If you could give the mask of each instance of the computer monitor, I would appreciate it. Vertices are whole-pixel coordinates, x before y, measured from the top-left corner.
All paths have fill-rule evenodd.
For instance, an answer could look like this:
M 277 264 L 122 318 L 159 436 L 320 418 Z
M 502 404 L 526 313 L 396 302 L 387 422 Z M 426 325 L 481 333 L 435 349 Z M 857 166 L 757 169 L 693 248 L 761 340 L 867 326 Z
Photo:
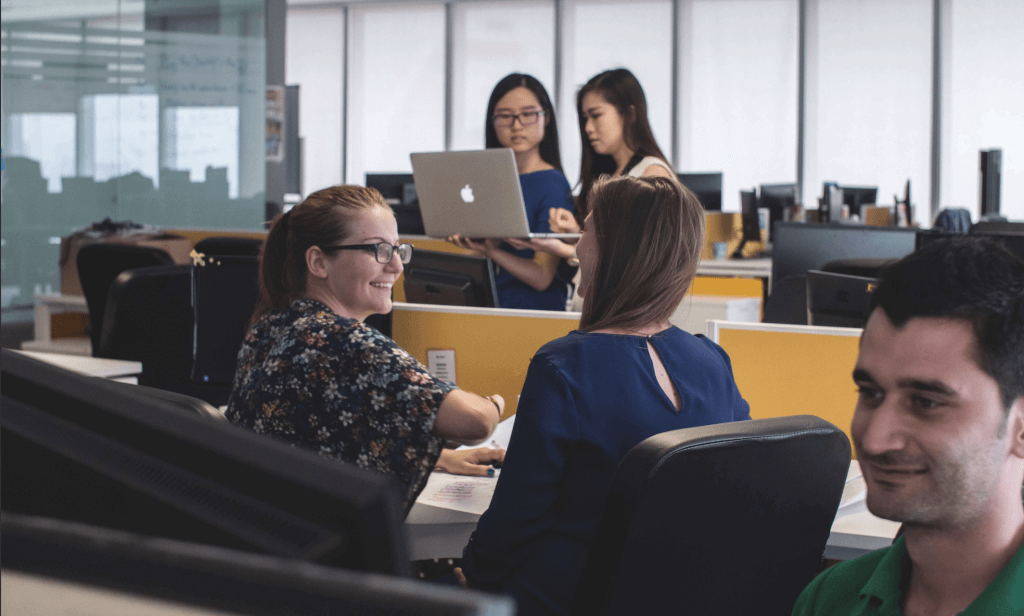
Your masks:
M 975 233 L 972 226 L 971 236 L 977 236 L 986 237 L 1000 243 L 1012 253 L 1024 260 L 1024 233 Z
M 313 564 L 166 539 L 138 535 L 72 522 L 3 512 L 1 520 L 4 612 L 61 613 L 73 604 L 76 613 L 189 615 L 218 613 L 242 616 L 264 616 L 268 614 L 323 614 L 412 616 L 426 613 L 441 616 L 511 616 L 516 609 L 511 598 L 384 575 L 343 570 Z
M 787 211 L 796 204 L 796 184 L 761 184 L 758 200 L 758 207 L 769 209 L 770 225 L 769 237 L 774 237 L 774 227 L 777 222 L 788 220 Z
M 912 252 L 915 247 L 915 229 L 879 227 L 859 225 L 828 225 L 785 222 L 776 224 L 773 244 L 772 285 L 779 283 L 787 276 L 804 274 L 810 270 L 820 270 L 827 263 L 838 260 L 861 259 L 898 259 Z
M 739 259 L 742 255 L 742 250 L 747 241 L 756 242 L 762 241 L 758 215 L 758 203 L 755 189 L 751 189 L 750 191 L 740 190 L 742 237 L 741 242 L 731 257 Z
M 494 275 L 490 259 L 480 257 L 425 250 L 414 250 L 412 258 L 404 269 L 404 288 L 407 302 L 415 303 L 479 307 L 499 307 Z
M 1001 149 L 980 150 L 980 217 L 993 217 L 1000 215 L 1000 204 L 1002 153 Z
M 808 324 L 812 325 L 863 328 L 870 314 L 870 299 L 878 279 L 812 270 L 806 273 Z
M 403 533 L 403 511 L 399 487 L 390 476 L 292 447 L 224 422 L 214 421 L 122 384 L 74 373 L 4 348 L 0 352 L 2 451 L 0 487 L 4 511 L 74 521 L 136 533 L 320 563 L 330 566 L 398 575 L 409 574 L 408 554 Z
M 678 173 L 677 176 L 680 182 L 695 194 L 700 200 L 706 211 L 722 211 L 722 172 L 711 172 L 709 173 Z
M 236 371 L 238 354 L 252 318 L 258 296 L 258 256 L 214 256 L 204 259 L 205 265 L 192 267 L 192 300 L 194 320 L 194 337 L 192 377 L 194 381 L 219 385 L 231 385 Z
M 855 186 L 846 186 L 842 185 L 837 187 L 843 191 L 843 205 L 848 206 L 850 216 L 856 215 L 861 218 L 861 206 L 875 204 L 877 200 L 877 187 Z
M 376 173 L 368 173 L 365 177 L 365 185 L 370 188 L 375 188 L 380 192 L 392 209 L 395 215 L 400 235 L 424 235 L 425 232 L 419 207 L 419 203 L 412 174 Z

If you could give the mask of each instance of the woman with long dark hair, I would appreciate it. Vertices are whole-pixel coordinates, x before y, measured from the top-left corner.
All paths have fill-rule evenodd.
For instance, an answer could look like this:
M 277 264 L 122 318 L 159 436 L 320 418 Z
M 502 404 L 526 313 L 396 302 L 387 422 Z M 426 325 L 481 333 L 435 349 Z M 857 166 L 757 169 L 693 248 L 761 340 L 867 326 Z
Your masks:
M 677 179 L 672 167 L 654 139 L 648 117 L 646 97 L 640 84 L 632 72 L 623 67 L 600 73 L 589 80 L 577 93 L 576 102 L 582 148 L 579 195 L 576 199 L 573 215 L 561 210 L 550 210 L 549 227 L 556 232 L 579 232 L 583 221 L 590 210 L 589 201 L 593 184 L 602 175 L 615 176 L 649 177 L 656 176 Z M 560 240 L 531 240 L 526 246 L 564 258 L 572 258 L 573 246 Z M 580 300 L 574 297 L 574 310 L 579 308 Z
M 522 391 L 515 424 L 494 496 L 463 553 L 462 581 L 470 586 L 513 595 L 520 615 L 566 614 L 607 498 L 608 483 L 617 464 L 634 445 L 652 435 L 676 429 L 749 419 L 749 408 L 737 389 L 728 356 L 716 343 L 673 327 L 668 321 L 694 279 L 702 245 L 704 225 L 703 208 L 695 195 L 677 182 L 664 178 L 599 178 L 588 196 L 592 207 L 577 247 L 584 300 L 580 329 L 543 346 L 532 359 Z
M 555 114 L 546 90 L 538 80 L 530 75 L 513 73 L 500 80 L 492 92 L 487 109 L 485 147 L 490 148 L 508 147 L 514 152 L 531 233 L 550 232 L 549 221 L 552 210 L 561 210 L 572 216 L 571 189 L 562 171 Z M 530 247 L 514 240 L 504 242 L 494 239 L 475 241 L 456 235 L 449 239 L 461 247 L 473 250 L 492 259 L 496 267 L 496 282 L 500 307 L 505 308 L 525 308 L 555 310 L 565 310 L 568 288 L 566 282 L 555 275 L 560 258 L 544 252 L 536 252 Z

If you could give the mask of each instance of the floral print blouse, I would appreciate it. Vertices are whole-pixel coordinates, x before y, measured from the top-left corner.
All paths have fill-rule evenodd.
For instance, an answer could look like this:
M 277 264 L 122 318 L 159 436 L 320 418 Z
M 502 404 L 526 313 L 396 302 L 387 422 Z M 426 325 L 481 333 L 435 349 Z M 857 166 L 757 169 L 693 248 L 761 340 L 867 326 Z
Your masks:
M 285 310 L 268 313 L 255 323 L 243 342 L 226 415 L 231 422 L 309 450 L 394 476 L 404 485 L 403 504 L 407 515 L 440 454 L 444 440 L 431 434 L 443 397 L 456 386 L 434 378 L 426 368 L 389 338 L 361 322 L 336 315 L 320 301 L 299 298 Z

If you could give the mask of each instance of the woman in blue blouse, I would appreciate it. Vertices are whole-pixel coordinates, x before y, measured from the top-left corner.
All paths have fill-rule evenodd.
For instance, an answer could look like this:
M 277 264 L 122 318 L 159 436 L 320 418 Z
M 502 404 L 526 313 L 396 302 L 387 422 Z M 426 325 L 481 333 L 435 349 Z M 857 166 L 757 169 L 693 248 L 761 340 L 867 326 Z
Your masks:
M 571 189 L 562 171 L 555 114 L 546 90 L 538 80 L 529 75 L 514 73 L 503 78 L 495 87 L 489 100 L 486 123 L 486 148 L 506 147 L 514 150 L 528 220 L 531 232 L 550 232 L 549 221 L 551 208 L 560 208 L 572 211 Z M 568 284 L 555 275 L 560 259 L 550 254 L 513 246 L 494 239 L 477 242 L 454 235 L 451 240 L 462 247 L 474 250 L 492 259 L 496 270 L 496 283 L 500 307 L 565 311 Z
M 737 389 L 727 354 L 706 337 L 690 335 L 668 322 L 693 280 L 700 255 L 704 225 L 703 208 L 692 193 L 671 179 L 619 177 L 597 181 L 589 198 L 592 205 L 577 248 L 584 304 L 579 330 L 543 346 L 531 361 L 519 404 L 517 419 L 493 499 L 464 551 L 462 575 L 472 587 L 511 594 L 517 601 L 519 615 L 567 613 L 599 518 L 604 508 L 609 482 L 616 465 L 633 446 L 652 435 L 675 429 L 749 419 L 749 408 Z

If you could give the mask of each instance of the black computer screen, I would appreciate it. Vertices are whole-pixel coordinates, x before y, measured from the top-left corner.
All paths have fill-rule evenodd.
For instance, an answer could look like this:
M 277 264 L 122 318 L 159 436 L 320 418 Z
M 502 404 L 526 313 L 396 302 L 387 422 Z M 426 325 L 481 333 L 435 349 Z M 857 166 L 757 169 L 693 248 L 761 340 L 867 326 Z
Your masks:
M 722 172 L 714 172 L 712 173 L 678 173 L 677 176 L 680 182 L 695 194 L 700 200 L 706 211 L 722 211 Z
M 488 258 L 424 250 L 414 250 L 412 258 L 404 270 L 404 288 L 407 302 L 415 303 L 480 307 L 499 307 L 493 269 Z
M 808 321 L 809 325 L 863 328 L 870 314 L 870 299 L 878 279 L 812 270 L 806 273 Z
M 232 425 L 187 412 L 141 390 L 64 370 L 5 348 L 0 353 L 2 452 L 0 487 L 4 512 L 63 519 L 137 533 L 309 561 L 338 567 L 402 575 L 408 574 L 409 566 L 403 531 L 403 511 L 399 488 L 390 476 L 292 447 Z
M 150 537 L 72 522 L 4 512 L 0 524 L 2 528 L 5 614 L 9 606 L 32 606 L 36 613 L 53 613 L 72 603 L 80 613 L 140 613 L 183 614 L 196 614 L 196 608 L 246 616 L 337 614 L 349 616 L 380 615 L 409 616 L 427 614 L 438 616 L 511 616 L 515 610 L 511 598 L 373 573 L 358 572 L 162 538 Z M 177 603 L 182 611 L 172 610 Z
M 804 275 L 808 270 L 821 269 L 827 262 L 850 259 L 899 259 L 915 250 L 915 230 L 857 225 L 844 225 L 797 223 L 777 223 L 775 227 L 772 273 L 773 285 L 790 275 Z
M 740 190 L 741 212 L 742 236 L 743 241 L 761 242 L 761 237 L 758 216 L 758 202 L 755 190 L 746 191 Z
M 399 234 L 404 235 L 421 235 L 425 234 L 419 207 L 419 203 L 412 174 L 380 173 L 368 173 L 365 177 L 365 183 L 366 187 L 377 189 L 392 208 L 397 221 Z
M 861 206 L 875 204 L 877 200 L 877 187 L 853 186 L 838 186 L 843 192 L 843 204 L 849 207 L 850 216 L 861 215 Z
M 786 211 L 797 203 L 796 184 L 761 184 L 758 199 L 758 208 L 765 208 L 769 210 L 771 230 L 769 234 L 770 239 L 774 237 L 775 223 L 786 220 Z

